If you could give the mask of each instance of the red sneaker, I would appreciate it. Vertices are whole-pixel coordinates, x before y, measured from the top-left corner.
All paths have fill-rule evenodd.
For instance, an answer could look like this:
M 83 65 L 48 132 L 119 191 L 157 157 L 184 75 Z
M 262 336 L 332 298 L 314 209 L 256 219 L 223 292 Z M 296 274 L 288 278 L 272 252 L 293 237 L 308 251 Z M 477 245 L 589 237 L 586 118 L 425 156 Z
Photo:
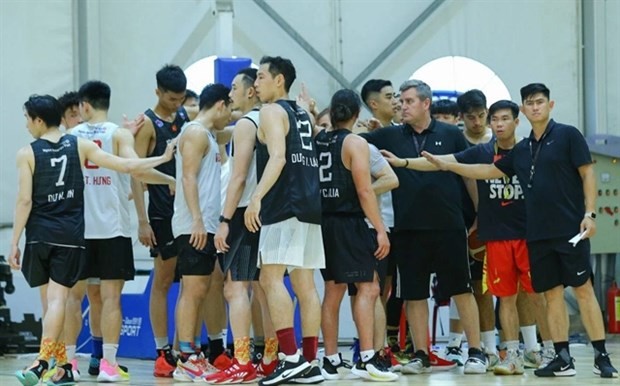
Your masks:
M 402 369 L 402 364 L 397 360 L 389 346 L 387 346 L 383 349 L 384 355 L 384 357 L 390 361 L 390 370 L 394 372 L 398 372 Z
M 205 378 L 208 383 L 215 384 L 229 384 L 248 383 L 252 383 L 256 381 L 257 377 L 256 367 L 250 362 L 243 365 L 239 363 L 236 359 L 232 359 L 233 364 L 227 369 L 214 374 L 209 375 Z
M 277 358 L 273 360 L 268 364 L 264 364 L 264 357 L 259 363 L 256 370 L 257 372 L 257 376 L 261 378 L 266 377 L 272 374 L 277 366 L 278 362 Z
M 216 357 L 212 364 L 219 370 L 225 370 L 232 366 L 233 362 L 231 358 L 224 352 L 225 353 L 223 353 Z
M 432 367 L 433 371 L 445 371 L 450 370 L 458 366 L 456 362 L 449 361 L 440 357 L 434 352 L 430 351 L 429 354 L 429 360 Z
M 160 349 L 160 354 L 155 362 L 153 374 L 156 377 L 160 377 L 171 378 L 174 371 L 176 369 L 176 365 L 171 365 L 167 359 L 164 351 Z

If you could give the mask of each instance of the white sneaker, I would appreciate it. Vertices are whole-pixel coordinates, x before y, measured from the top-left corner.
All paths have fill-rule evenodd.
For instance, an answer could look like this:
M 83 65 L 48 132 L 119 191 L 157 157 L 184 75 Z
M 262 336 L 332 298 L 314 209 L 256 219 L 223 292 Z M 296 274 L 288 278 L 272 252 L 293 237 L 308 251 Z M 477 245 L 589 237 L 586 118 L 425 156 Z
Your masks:
M 402 366 L 401 371 L 402 374 L 415 374 L 430 373 L 432 370 L 429 357 L 424 351 L 418 350 L 415 354 L 413 359 L 408 363 Z
M 487 358 L 487 371 L 493 371 L 496 366 L 500 363 L 500 359 L 498 355 L 495 353 L 490 352 L 492 353 L 487 353 L 485 354 Z
M 542 351 L 536 350 L 526 350 L 523 355 L 524 363 L 525 368 L 534 368 L 536 369 L 540 367 L 543 362 Z
M 524 373 L 524 360 L 520 352 L 517 350 L 511 349 L 513 350 L 507 350 L 506 356 L 500 363 L 495 366 L 493 371 L 495 375 L 520 375 Z
M 546 347 L 544 347 L 541 352 L 541 354 L 542 360 L 540 365 L 538 368 L 540 369 L 545 368 L 548 364 L 554 360 L 556 355 L 555 350 L 554 348 Z
M 480 349 L 471 348 L 468 353 L 469 357 L 464 364 L 464 374 L 485 374 L 487 371 L 487 359 L 484 353 Z
M 453 347 L 447 346 L 445 349 L 444 358 L 455 363 L 459 366 L 463 366 L 464 362 L 462 352 L 460 348 L 455 346 Z

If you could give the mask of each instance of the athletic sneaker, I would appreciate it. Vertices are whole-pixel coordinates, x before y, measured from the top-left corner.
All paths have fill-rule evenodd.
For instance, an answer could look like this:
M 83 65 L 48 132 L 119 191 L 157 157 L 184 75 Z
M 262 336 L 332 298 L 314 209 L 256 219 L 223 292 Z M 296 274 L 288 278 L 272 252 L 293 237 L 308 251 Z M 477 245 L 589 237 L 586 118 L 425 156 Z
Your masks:
M 555 349 L 550 347 L 544 347 L 541 352 L 541 363 L 538 369 L 546 367 L 549 363 L 555 359 Z
M 351 371 L 355 375 L 363 379 L 374 381 L 383 382 L 390 381 L 394 381 L 398 379 L 398 375 L 392 372 L 385 368 L 382 362 L 380 361 L 378 353 L 376 353 L 370 360 L 366 362 L 358 361 Z
M 391 347 L 385 347 L 380 353 L 386 368 L 393 372 L 400 372 L 402 368 L 402 365 L 396 358 Z
M 433 371 L 448 371 L 458 366 L 455 362 L 444 359 L 438 356 L 435 352 L 431 351 L 429 354 L 429 360 Z
M 524 360 L 522 354 L 517 350 L 512 349 L 506 351 L 506 355 L 504 359 L 502 359 L 498 365 L 496 365 L 493 371 L 495 375 L 520 375 L 524 373 Z
M 479 349 L 475 348 L 469 348 L 468 353 L 468 358 L 464 364 L 464 374 L 482 374 L 486 373 L 487 369 L 487 358 L 485 354 Z
M 69 362 L 72 365 L 73 375 L 75 382 L 79 382 L 81 378 L 81 376 L 78 367 L 78 362 L 76 357 Z
M 76 383 L 73 372 L 71 363 L 67 363 L 59 367 L 60 366 L 56 366 L 57 370 L 53 377 L 52 377 L 45 383 L 49 386 L 62 386 L 75 385 Z
M 532 350 L 526 350 L 523 355 L 524 363 L 525 368 L 538 368 L 542 365 L 543 361 L 542 351 Z
M 460 347 L 452 346 L 454 347 L 447 346 L 445 349 L 445 354 L 444 354 L 446 359 L 455 363 L 459 366 L 463 366 L 464 362 L 461 349 Z
M 177 363 L 177 366 L 172 375 L 175 381 L 182 382 L 201 382 L 206 375 L 204 371 L 204 366 L 200 358 L 196 354 L 192 354 L 184 361 L 180 357 Z
M 89 366 L 88 371 L 89 375 L 93 376 L 97 376 L 99 373 L 100 362 L 100 358 L 98 358 L 91 356 L 89 362 Z
M 120 367 L 117 363 L 113 365 L 106 359 L 103 359 L 100 361 L 99 374 L 97 377 L 97 382 L 126 382 L 130 380 L 129 374 Z
M 39 359 L 34 362 L 31 366 L 23 370 L 20 370 L 15 373 L 15 375 L 22 385 L 27 386 L 33 386 L 37 385 L 40 381 L 42 377 L 47 371 L 49 365 L 47 361 Z
M 307 370 L 311 365 L 300 353 L 295 354 L 298 358 L 296 361 L 293 356 L 288 356 L 282 353 L 279 353 L 279 362 L 274 372 L 268 376 L 259 381 L 259 386 L 273 386 L 285 383 L 294 378 L 295 378 Z
M 251 362 L 241 365 L 236 358 L 232 360 L 233 364 L 228 369 L 212 374 L 207 375 L 205 378 L 208 383 L 215 384 L 223 384 L 252 383 L 256 381 L 257 377 L 256 369 Z
M 488 353 L 485 353 L 485 354 L 487 358 L 487 371 L 493 371 L 496 366 L 500 363 L 500 359 L 498 355 L 492 352 Z
M 553 360 L 549 363 L 543 368 L 538 369 L 534 371 L 535 375 L 540 377 L 569 376 L 575 376 L 576 372 L 572 357 L 568 362 L 560 355 L 556 355 Z
M 233 361 L 232 359 L 225 351 L 219 355 L 212 361 L 212 365 L 216 367 L 217 369 L 221 370 L 225 370 L 229 368 L 229 367 L 233 365 Z
M 350 364 L 342 359 L 342 354 L 338 352 L 339 359 L 339 363 L 336 365 L 332 364 L 331 362 L 327 357 L 323 357 L 322 366 L 320 371 L 323 376 L 325 380 L 336 380 L 340 379 L 340 375 L 338 372 L 339 368 L 349 369 L 349 371 L 352 367 Z
M 264 356 L 259 363 L 257 367 L 257 375 L 259 378 L 263 378 L 272 374 L 275 370 L 277 366 L 278 362 L 278 360 L 272 360 L 269 364 L 265 364 L 264 360 Z
M 172 349 L 170 345 L 166 345 L 161 349 L 157 349 L 157 358 L 155 362 L 153 375 L 156 377 L 165 377 L 169 378 L 173 376 L 173 372 L 175 371 L 176 367 L 176 361 L 172 353 Z
M 432 369 L 430 361 L 428 354 L 421 350 L 416 351 L 412 360 L 401 368 L 401 374 L 414 374 L 431 373 Z
M 318 365 L 318 360 L 313 360 L 310 364 L 311 366 L 306 370 L 299 375 L 289 380 L 287 383 L 296 384 L 315 384 L 322 383 L 325 379 L 322 374 L 321 370 Z
M 598 375 L 602 378 L 618 378 L 618 372 L 612 365 L 608 353 L 602 353 L 597 356 L 594 362 L 593 372 Z

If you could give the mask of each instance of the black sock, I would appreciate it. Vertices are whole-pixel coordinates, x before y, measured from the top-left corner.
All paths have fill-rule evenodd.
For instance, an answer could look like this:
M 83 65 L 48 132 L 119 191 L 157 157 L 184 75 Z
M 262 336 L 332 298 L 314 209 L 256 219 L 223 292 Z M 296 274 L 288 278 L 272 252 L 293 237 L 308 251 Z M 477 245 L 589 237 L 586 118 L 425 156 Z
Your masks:
M 605 339 L 601 339 L 603 340 L 592 341 L 591 343 L 594 349 L 595 357 L 595 358 L 599 356 L 600 354 L 604 354 L 607 353 L 606 350 L 605 343 Z
M 224 346 L 223 339 L 219 338 L 221 339 L 215 339 L 213 340 L 209 339 L 209 359 L 210 363 L 214 363 L 213 362 L 218 356 L 224 352 Z
M 568 340 L 563 342 L 554 342 L 554 347 L 556 354 L 560 356 L 566 362 L 570 362 L 571 358 L 570 355 L 569 344 Z

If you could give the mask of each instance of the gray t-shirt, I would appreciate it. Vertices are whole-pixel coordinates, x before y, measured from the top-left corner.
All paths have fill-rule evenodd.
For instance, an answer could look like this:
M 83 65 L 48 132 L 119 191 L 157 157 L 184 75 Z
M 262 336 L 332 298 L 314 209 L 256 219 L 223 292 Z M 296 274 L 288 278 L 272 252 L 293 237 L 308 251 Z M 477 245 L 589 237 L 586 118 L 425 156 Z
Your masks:
M 387 229 L 387 231 L 394 226 L 394 213 L 392 203 L 392 196 L 391 192 L 387 192 L 378 196 L 378 203 L 384 225 Z M 382 170 L 389 164 L 374 145 L 369 144 L 370 156 L 370 167 L 371 175 L 374 176 Z M 370 228 L 374 228 L 373 227 L 368 220 L 366 220 Z M 372 180 L 373 182 L 377 179 L 373 177 Z

